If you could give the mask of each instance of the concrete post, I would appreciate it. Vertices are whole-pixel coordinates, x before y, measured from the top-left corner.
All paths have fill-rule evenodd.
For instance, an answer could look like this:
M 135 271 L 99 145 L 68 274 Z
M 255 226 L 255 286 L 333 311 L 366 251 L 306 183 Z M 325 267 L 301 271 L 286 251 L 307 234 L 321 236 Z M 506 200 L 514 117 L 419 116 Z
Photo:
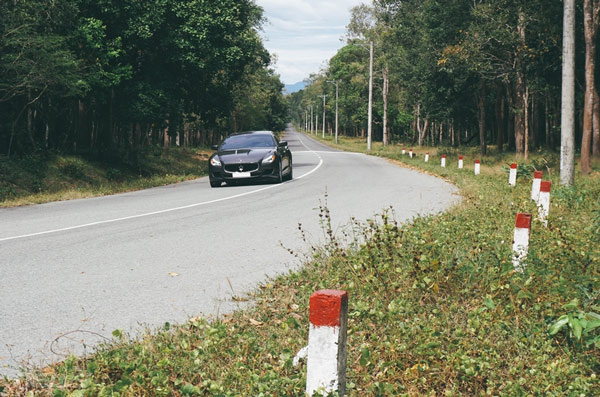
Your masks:
M 523 213 L 518 213 L 516 216 L 513 243 L 513 255 L 512 262 L 514 267 L 517 272 L 524 272 L 521 263 L 526 257 L 528 252 L 529 238 L 531 225 L 531 214 Z
M 347 324 L 348 296 L 347 291 L 333 290 L 321 290 L 315 292 L 310 298 L 310 311 L 309 318 L 310 322 L 307 365 L 307 374 L 306 393 L 310 396 L 317 392 L 323 395 L 338 392 L 340 396 L 344 396 L 346 391 L 346 346 Z
M 537 202 L 540 191 L 540 186 L 543 174 L 542 171 L 535 171 L 534 174 L 533 183 L 532 181 L 531 199 L 536 202 Z
M 509 180 L 509 185 L 512 186 L 516 186 L 517 172 L 517 165 L 516 163 L 512 163 L 510 167 Z

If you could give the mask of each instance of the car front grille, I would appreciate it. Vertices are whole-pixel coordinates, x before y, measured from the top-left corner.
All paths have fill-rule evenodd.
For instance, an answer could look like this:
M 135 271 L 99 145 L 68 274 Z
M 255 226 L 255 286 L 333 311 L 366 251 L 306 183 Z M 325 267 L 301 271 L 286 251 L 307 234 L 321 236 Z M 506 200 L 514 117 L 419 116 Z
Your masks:
M 258 170 L 259 166 L 258 163 L 240 163 L 238 164 L 229 164 L 224 166 L 225 171 L 228 172 L 252 172 Z

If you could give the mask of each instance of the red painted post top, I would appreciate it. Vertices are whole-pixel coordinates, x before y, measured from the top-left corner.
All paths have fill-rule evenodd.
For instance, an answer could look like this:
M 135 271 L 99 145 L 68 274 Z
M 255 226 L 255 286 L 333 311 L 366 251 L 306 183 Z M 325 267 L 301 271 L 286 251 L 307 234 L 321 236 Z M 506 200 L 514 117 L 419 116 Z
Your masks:
M 543 172 L 541 171 L 535 171 L 534 174 L 534 179 L 542 179 L 543 176 Z
M 429 155 L 429 152 L 426 152 L 427 155 Z
M 512 169 L 516 169 L 517 168 L 517 164 L 516 163 L 512 163 L 510 167 Z
M 476 165 L 477 164 L 480 164 L 480 160 L 475 160 Z
M 459 160 L 463 160 L 463 156 L 459 156 Z
M 408 150 L 412 152 L 414 150 L 411 148 Z
M 347 305 L 348 295 L 346 291 L 338 290 L 320 290 L 313 293 L 310 298 L 309 320 L 312 325 L 317 326 L 340 326 L 342 307 Z M 344 306 L 344 300 L 346 304 Z
M 517 213 L 516 218 L 515 227 L 518 228 L 523 228 L 530 229 L 531 225 L 531 214 L 525 213 Z
M 540 192 L 545 192 L 549 193 L 551 189 L 551 181 L 541 181 L 540 188 Z
M 442 155 L 442 158 L 446 158 L 446 155 Z

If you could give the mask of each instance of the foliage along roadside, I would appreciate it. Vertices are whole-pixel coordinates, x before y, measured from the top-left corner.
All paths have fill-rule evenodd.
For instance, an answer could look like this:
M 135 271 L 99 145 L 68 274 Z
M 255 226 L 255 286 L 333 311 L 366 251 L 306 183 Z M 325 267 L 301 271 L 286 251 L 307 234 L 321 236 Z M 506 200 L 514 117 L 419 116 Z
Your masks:
M 315 289 L 336 288 L 349 290 L 348 380 L 349 395 L 511 395 L 534 394 L 559 395 L 599 395 L 600 387 L 596 375 L 600 361 L 597 342 L 589 344 L 570 336 L 567 327 L 553 333 L 561 316 L 594 311 L 599 299 L 600 224 L 597 201 L 600 196 L 600 179 L 597 173 L 590 178 L 580 178 L 573 188 L 553 187 L 548 229 L 535 220 L 525 274 L 514 274 L 511 262 L 511 241 L 516 211 L 537 212 L 529 197 L 530 179 L 520 176 L 517 187 L 510 189 L 500 167 L 513 159 L 503 155 L 487 157 L 477 178 L 470 167 L 458 171 L 453 153 L 448 155 L 448 167 L 442 170 L 434 156 L 427 165 L 419 152 L 412 161 L 400 155 L 398 147 L 389 147 L 384 154 L 452 181 L 461 188 L 463 202 L 441 215 L 416 218 L 408 225 L 397 225 L 391 208 L 368 222 L 351 224 L 346 235 L 334 236 L 328 228 L 329 216 L 325 200 L 320 209 L 325 234 L 331 237 L 328 245 L 313 249 L 303 270 L 269 281 L 248 297 L 256 303 L 251 307 L 213 321 L 195 318 L 180 326 L 167 325 L 131 343 L 117 330 L 114 342 L 86 359 L 71 358 L 60 364 L 26 374 L 20 381 L 0 380 L 0 392 L 9 395 L 111 395 L 207 395 L 230 396 L 261 395 L 303 395 L 305 369 L 292 367 L 292 357 L 306 342 L 308 327 L 308 298 Z M 531 163 L 554 179 L 557 165 L 553 158 L 538 156 Z M 366 242 L 343 250 L 339 240 L 354 235 Z M 466 166 L 471 163 L 472 153 L 464 153 Z
M 7 207 L 105 195 L 159 186 L 196 178 L 207 175 L 207 161 L 210 151 L 203 149 L 186 150 L 175 148 L 171 149 L 169 156 L 163 156 L 159 148 L 148 148 L 140 154 L 138 167 L 122 162 L 111 163 L 99 162 L 82 156 L 64 155 L 48 152 L 28 155 L 21 158 L 9 159 L 0 155 L 0 207 Z

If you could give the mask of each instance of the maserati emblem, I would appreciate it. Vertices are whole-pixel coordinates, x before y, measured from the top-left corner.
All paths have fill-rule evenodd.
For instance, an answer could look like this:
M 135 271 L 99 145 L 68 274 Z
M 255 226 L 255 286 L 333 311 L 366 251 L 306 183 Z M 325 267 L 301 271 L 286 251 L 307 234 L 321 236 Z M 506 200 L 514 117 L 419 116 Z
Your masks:
M 243 172 L 244 168 L 243 164 L 240 164 L 238 168 L 239 170 L 239 172 Z

